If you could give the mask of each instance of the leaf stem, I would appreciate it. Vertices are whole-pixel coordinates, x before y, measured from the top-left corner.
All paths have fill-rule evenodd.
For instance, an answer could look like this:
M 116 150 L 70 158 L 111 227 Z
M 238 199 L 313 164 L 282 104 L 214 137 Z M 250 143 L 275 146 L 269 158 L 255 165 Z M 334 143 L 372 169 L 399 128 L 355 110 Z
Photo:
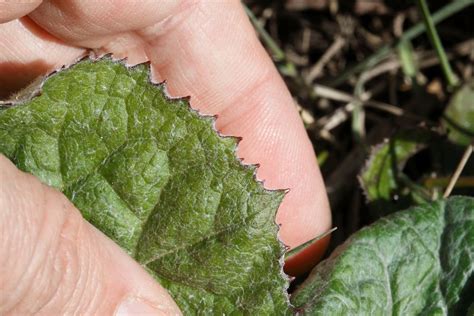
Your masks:
M 456 75 L 453 71 L 450 65 L 445 51 L 442 44 L 429 10 L 426 0 L 417 0 L 418 7 L 421 12 L 427 33 L 431 43 L 435 50 L 438 56 L 445 77 L 448 83 L 449 88 L 454 88 L 459 84 L 459 80 Z

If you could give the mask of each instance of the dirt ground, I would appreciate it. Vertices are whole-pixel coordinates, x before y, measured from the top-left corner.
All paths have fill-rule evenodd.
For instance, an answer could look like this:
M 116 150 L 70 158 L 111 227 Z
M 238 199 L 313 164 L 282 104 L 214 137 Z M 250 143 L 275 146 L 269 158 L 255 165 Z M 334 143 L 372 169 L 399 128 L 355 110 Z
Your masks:
M 443 21 L 437 23 L 436 28 L 453 71 L 459 80 L 455 87 L 447 81 L 435 49 L 426 33 L 420 29 L 422 22 L 419 8 L 411 1 L 357 0 L 353 1 L 319 0 L 255 1 L 247 0 L 245 4 L 261 38 L 285 79 L 299 107 L 301 115 L 316 151 L 329 194 L 336 230 L 333 234 L 329 252 L 361 227 L 388 213 L 421 202 L 412 197 L 420 192 L 432 198 L 440 195 L 445 188 L 464 151 L 464 147 L 447 140 L 447 133 L 442 123 L 443 114 L 453 95 L 465 84 L 472 80 L 474 62 L 474 6 L 466 6 L 454 12 L 446 12 L 447 1 L 428 1 L 431 14 L 446 14 Z M 377 145 L 388 139 L 394 139 L 400 132 L 412 135 L 420 131 L 432 134 L 427 141 L 420 142 L 420 146 L 394 166 L 403 177 L 398 177 L 389 198 L 382 201 L 367 199 L 359 180 L 361 173 L 377 152 Z M 457 183 L 452 194 L 474 195 L 474 164 L 471 159 Z

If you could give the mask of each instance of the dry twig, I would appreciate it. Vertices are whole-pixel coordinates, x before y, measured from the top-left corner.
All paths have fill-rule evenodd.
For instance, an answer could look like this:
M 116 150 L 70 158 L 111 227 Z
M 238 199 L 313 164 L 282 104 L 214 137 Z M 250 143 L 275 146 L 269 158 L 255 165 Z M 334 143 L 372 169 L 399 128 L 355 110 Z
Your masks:
M 319 77 L 321 76 L 324 67 L 332 58 L 335 55 L 339 52 L 346 43 L 345 39 L 341 36 L 337 36 L 333 43 L 331 45 L 325 52 L 315 65 L 311 67 L 307 76 L 306 77 L 306 82 L 309 84 Z
M 473 146 L 471 143 L 466 149 L 450 181 L 443 195 L 444 198 L 448 198 L 451 193 L 458 179 L 461 174 L 471 155 L 473 151 Z

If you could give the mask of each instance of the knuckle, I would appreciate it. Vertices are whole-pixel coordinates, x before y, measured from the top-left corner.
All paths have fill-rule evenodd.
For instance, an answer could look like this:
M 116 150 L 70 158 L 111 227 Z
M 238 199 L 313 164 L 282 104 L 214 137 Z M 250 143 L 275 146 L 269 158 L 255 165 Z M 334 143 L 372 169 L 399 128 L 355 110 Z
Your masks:
M 31 213 L 31 209 L 33 198 L 38 205 L 42 204 L 41 184 L 35 179 L 15 169 L 11 163 L 2 157 L 0 164 L 1 173 L 0 180 L 0 284 L 0 292 L 9 294 L 0 296 L 0 315 L 4 309 L 7 309 L 16 303 L 19 299 L 23 290 L 19 285 L 23 280 L 26 272 L 31 269 L 30 261 L 35 249 L 35 241 L 38 231 L 39 212 Z

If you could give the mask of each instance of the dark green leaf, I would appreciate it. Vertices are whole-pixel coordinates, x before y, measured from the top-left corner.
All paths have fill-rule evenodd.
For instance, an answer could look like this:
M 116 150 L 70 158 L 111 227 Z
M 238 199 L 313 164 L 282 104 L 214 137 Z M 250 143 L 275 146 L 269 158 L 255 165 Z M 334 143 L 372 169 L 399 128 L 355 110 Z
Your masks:
M 0 111 L 0 152 L 9 157 L 20 168 L 37 176 L 44 182 L 64 192 L 89 221 L 114 240 L 139 262 L 167 288 L 185 314 L 286 314 L 288 307 L 286 293 L 287 279 L 283 276 L 280 261 L 283 249 L 276 237 L 277 229 L 273 216 L 283 196 L 283 191 L 267 191 L 254 178 L 254 168 L 243 166 L 235 156 L 236 140 L 220 137 L 213 128 L 213 118 L 202 117 L 190 109 L 186 99 L 170 99 L 165 96 L 163 85 L 156 86 L 150 83 L 148 66 L 142 65 L 127 69 L 122 63 L 105 60 L 96 61 L 87 60 L 50 76 L 44 83 L 41 95 L 30 101 Z
M 297 290 L 291 299 L 302 315 L 465 315 L 473 300 L 474 278 L 474 199 L 469 197 L 454 197 L 449 199 L 426 204 L 393 214 L 356 233 L 333 253 L 331 257 L 317 266 L 308 278 Z
M 423 189 L 411 181 L 402 171 L 408 159 L 426 147 L 427 143 L 434 137 L 434 133 L 427 130 L 417 129 L 415 130 L 404 130 L 399 132 L 389 139 L 378 145 L 372 148 L 369 158 L 359 177 L 360 184 L 370 205 L 374 212 L 380 215 L 396 210 L 407 207 L 417 201 L 423 200 Z

